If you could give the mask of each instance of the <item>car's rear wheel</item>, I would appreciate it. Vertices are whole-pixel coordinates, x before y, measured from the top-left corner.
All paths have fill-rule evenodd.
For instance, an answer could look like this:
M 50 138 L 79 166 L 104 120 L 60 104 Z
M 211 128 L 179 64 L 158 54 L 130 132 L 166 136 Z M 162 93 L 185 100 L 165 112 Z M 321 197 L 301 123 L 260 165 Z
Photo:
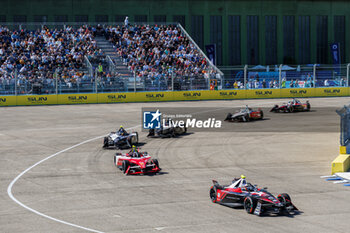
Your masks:
M 247 196 L 244 200 L 244 209 L 245 209 L 247 213 L 252 214 L 253 214 L 256 207 L 256 200 L 255 200 L 248 196 L 248 198 Z
M 291 114 L 294 110 L 294 109 L 292 106 L 288 108 L 288 110 Z
M 159 168 L 159 163 L 157 159 L 153 159 L 153 163 Z
M 217 195 L 216 190 L 212 187 L 210 190 L 210 198 L 213 203 L 216 203 Z
M 260 112 L 261 118 L 259 119 L 263 119 L 264 118 L 264 114 L 262 110 Z
M 123 160 L 122 165 L 122 170 L 124 174 L 126 174 L 128 169 L 130 165 L 129 166 L 129 161 L 125 160 Z

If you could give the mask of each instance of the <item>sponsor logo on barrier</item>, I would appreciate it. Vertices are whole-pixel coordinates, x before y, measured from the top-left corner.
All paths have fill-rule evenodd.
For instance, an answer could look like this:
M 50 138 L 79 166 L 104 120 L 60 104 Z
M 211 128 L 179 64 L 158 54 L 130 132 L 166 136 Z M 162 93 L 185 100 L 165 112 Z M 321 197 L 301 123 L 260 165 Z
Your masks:
M 220 94 L 219 92 L 220 96 L 236 96 L 237 94 L 237 92 L 233 91 L 228 91 L 226 92 L 220 92 Z
M 122 94 L 118 95 L 109 95 L 106 97 L 110 100 L 125 99 L 126 99 L 126 95 L 125 94 Z
M 46 102 L 47 101 L 47 97 L 27 97 L 27 100 L 30 102 Z
M 307 90 L 290 90 L 290 94 L 294 94 L 292 95 L 297 94 L 307 94 Z
M 146 98 L 164 98 L 164 94 L 146 94 Z
M 199 92 L 195 92 L 191 93 L 183 93 L 183 96 L 188 97 L 197 97 L 201 96 L 201 93 Z
M 82 101 L 87 100 L 88 97 L 86 96 L 68 96 L 68 100 L 75 102 L 76 101 Z
M 0 98 L 0 102 L 6 103 L 7 99 L 5 98 Z
M 339 89 L 324 89 L 324 93 L 329 94 L 334 94 L 339 93 L 342 91 Z
M 272 95 L 272 91 L 255 91 L 255 94 L 258 95 Z

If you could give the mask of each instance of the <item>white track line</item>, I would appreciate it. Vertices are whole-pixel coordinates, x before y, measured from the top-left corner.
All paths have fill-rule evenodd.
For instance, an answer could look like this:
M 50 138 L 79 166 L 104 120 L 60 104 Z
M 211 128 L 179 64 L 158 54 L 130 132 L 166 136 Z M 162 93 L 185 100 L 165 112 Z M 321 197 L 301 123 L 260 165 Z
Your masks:
M 79 146 L 104 137 L 106 135 L 102 135 L 82 142 L 67 148 L 49 156 L 43 159 L 29 167 L 18 175 L 10 184 L 7 189 L 8 196 L 15 202 L 19 205 L 28 210 L 36 214 L 51 220 L 67 225 L 77 228 L 92 232 L 100 233 L 104 232 L 93 229 L 85 227 L 72 223 L 55 218 L 40 212 L 36 210 L 29 207 L 21 202 L 13 196 L 12 191 L 13 186 L 17 181 L 20 178 L 29 171 L 33 168 L 46 161 L 47 160 L 74 148 L 78 147 Z M 126 129 L 128 130 L 136 128 L 140 126 L 140 125 Z

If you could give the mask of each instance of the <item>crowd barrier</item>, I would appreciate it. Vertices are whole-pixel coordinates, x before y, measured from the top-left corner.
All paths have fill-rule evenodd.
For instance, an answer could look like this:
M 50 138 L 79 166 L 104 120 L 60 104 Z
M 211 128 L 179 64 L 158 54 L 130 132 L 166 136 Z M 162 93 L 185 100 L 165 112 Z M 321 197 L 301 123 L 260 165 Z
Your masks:
M 42 95 L 30 95 L 8 96 L 0 96 L 0 106 L 11 106 L 42 105 L 65 104 L 77 104 L 100 103 L 113 103 L 136 102 L 148 102 L 169 101 L 202 100 L 214 100 L 237 99 L 251 99 L 268 98 L 321 97 L 350 96 L 350 87 L 337 87 L 335 88 L 304 88 L 282 89 L 261 89 L 239 90 L 215 90 L 193 91 L 184 91 L 148 92 L 130 92 L 120 93 L 76 94 Z

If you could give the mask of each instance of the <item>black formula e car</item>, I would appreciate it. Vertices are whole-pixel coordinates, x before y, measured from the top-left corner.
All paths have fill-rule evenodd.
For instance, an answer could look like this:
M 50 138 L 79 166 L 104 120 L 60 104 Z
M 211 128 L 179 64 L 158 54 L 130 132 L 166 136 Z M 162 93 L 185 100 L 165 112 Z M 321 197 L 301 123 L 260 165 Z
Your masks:
M 289 103 L 284 103 L 281 105 L 276 105 L 269 111 L 272 112 L 278 113 L 281 112 L 285 113 L 300 112 L 309 111 L 311 110 L 311 106 L 308 100 L 304 103 L 300 103 L 302 102 L 296 99 L 292 99 L 294 100 L 287 102 Z
M 285 193 L 280 194 L 276 197 L 267 191 L 265 190 L 268 188 L 261 189 L 251 184 L 246 182 L 245 176 L 241 176 L 241 178 L 233 180 L 231 185 L 225 186 L 221 186 L 217 181 L 213 180 L 213 185 L 210 189 L 210 198 L 213 203 L 217 203 L 231 207 L 241 207 L 243 206 L 247 213 L 254 214 L 259 216 L 263 214 L 271 213 L 278 214 L 292 214 L 297 212 L 298 210 L 293 204 L 289 195 Z
M 125 149 L 133 147 L 131 146 L 133 145 L 137 145 L 139 140 L 138 137 L 138 133 L 136 132 L 128 133 L 125 131 L 124 133 L 120 133 L 119 131 L 115 132 L 111 132 L 108 136 L 104 137 L 103 146 L 103 148 L 110 148 Z
M 158 129 L 150 129 L 148 134 L 147 137 L 156 137 L 167 138 L 174 137 L 185 134 L 187 131 L 187 130 L 186 126 L 174 126 L 175 124 L 171 121 L 173 120 L 168 120 L 166 125 L 164 126 L 162 126 Z

